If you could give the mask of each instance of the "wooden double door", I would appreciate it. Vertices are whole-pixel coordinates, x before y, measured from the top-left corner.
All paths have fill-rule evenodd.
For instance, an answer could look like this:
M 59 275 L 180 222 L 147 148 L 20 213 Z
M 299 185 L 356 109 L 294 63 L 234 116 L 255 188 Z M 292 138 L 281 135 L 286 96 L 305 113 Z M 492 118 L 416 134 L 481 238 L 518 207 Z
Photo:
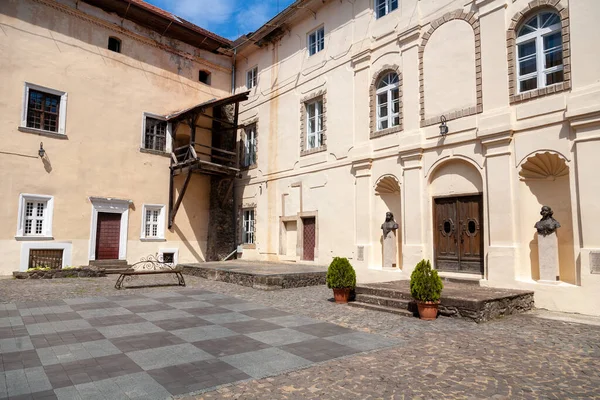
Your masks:
M 434 199 L 434 232 L 435 268 L 440 271 L 470 273 L 483 274 L 484 261 L 483 256 L 483 204 L 481 195 L 471 196 Z
M 96 260 L 115 260 L 119 259 L 120 230 L 121 220 L 121 214 L 117 213 L 107 213 L 99 212 L 97 219 L 96 244 Z

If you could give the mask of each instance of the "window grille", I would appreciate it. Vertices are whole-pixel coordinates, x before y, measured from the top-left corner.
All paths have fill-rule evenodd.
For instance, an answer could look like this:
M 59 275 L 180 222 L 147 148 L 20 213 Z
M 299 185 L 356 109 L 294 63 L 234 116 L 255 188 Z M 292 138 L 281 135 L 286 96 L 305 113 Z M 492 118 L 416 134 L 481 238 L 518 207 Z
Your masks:
M 29 259 L 28 268 L 34 268 L 38 267 L 58 269 L 62 268 L 63 258 L 63 249 L 30 249 L 29 252 Z
M 244 210 L 243 215 L 243 244 L 254 244 L 255 236 L 254 238 L 255 232 L 255 217 L 254 210 Z
M 159 151 L 164 152 L 166 148 L 167 130 L 168 122 L 149 117 L 146 117 L 145 128 L 144 144 L 144 148 L 147 149 Z

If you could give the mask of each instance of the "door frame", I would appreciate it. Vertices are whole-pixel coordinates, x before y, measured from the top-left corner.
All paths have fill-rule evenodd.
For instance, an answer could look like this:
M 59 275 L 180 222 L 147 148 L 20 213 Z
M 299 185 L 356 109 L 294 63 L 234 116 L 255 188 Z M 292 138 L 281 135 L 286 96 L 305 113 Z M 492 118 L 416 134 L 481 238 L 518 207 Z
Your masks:
M 486 279 L 487 273 L 486 257 L 487 253 L 487 222 L 486 218 L 487 214 L 487 202 L 485 194 L 482 192 L 474 192 L 470 193 L 460 193 L 434 196 L 430 196 L 431 206 L 430 222 L 431 236 L 431 257 L 433 266 L 440 274 L 450 276 L 456 276 L 460 277 L 465 276 L 479 276 L 483 279 Z M 482 265 L 480 274 L 476 273 L 455 272 L 438 270 L 437 268 L 435 242 L 436 244 L 436 228 L 435 224 L 436 210 L 436 199 L 455 199 L 469 197 L 473 197 L 476 196 L 481 196 L 481 211 L 482 215 L 481 220 L 482 229 L 480 229 L 482 237 Z
M 111 198 L 93 197 L 89 197 L 92 207 L 90 230 L 89 250 L 88 261 L 96 261 L 96 244 L 98 212 L 109 213 L 116 213 L 121 214 L 119 248 L 119 260 L 126 260 L 127 250 L 127 240 L 128 222 L 129 208 L 132 201 Z

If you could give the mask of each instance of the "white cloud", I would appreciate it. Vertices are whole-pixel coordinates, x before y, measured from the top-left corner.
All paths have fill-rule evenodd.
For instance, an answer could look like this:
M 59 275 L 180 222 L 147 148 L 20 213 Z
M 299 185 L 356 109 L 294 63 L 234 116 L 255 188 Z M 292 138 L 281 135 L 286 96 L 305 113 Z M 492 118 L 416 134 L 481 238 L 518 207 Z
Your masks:
M 239 34 L 244 34 L 255 30 L 258 28 L 272 17 L 273 11 L 267 2 L 246 2 L 246 6 L 244 9 L 237 11 L 236 20 L 240 31 Z
M 168 8 L 175 14 L 200 26 L 210 29 L 211 26 L 222 24 L 228 21 L 234 13 L 237 5 L 236 0 L 169 0 Z

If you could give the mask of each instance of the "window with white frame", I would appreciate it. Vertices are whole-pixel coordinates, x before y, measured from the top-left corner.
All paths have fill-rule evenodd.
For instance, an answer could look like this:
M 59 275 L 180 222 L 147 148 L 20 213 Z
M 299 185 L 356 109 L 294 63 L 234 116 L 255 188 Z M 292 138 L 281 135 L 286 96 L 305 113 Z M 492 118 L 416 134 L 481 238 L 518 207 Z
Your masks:
M 560 16 L 556 12 L 550 11 L 542 11 L 529 19 L 518 29 L 516 42 L 517 50 L 518 92 L 521 93 L 563 82 L 564 78 L 563 67 L 562 29 Z
M 52 232 L 53 206 L 54 201 L 52 196 L 28 194 L 21 194 L 19 206 L 19 218 L 17 230 L 17 237 L 29 237 L 52 238 Z
M 21 121 L 21 128 L 54 133 L 65 134 L 66 110 L 67 93 L 39 86 L 31 83 L 25 83 L 23 105 L 23 111 Z
M 399 101 L 399 76 L 394 72 L 389 72 L 382 77 L 377 84 L 376 94 L 377 108 L 377 130 L 382 130 L 397 126 L 399 125 L 400 106 Z
M 143 123 L 143 139 L 142 147 L 147 150 L 152 150 L 160 152 L 171 152 L 170 131 L 170 124 L 166 121 L 156 116 L 147 114 L 145 112 Z
M 256 86 L 257 86 L 258 67 L 253 67 L 253 68 L 247 71 L 246 82 L 247 89 L 250 89 Z
M 164 239 L 165 211 L 165 205 L 143 205 L 142 218 L 143 216 L 141 238 L 144 239 Z
M 306 103 L 306 150 L 317 148 L 322 145 L 323 123 L 323 98 L 319 98 L 310 102 Z
M 308 45 L 309 57 L 324 49 L 324 27 L 321 27 L 308 34 Z
M 243 209 L 243 236 L 242 240 L 244 244 L 255 244 L 255 214 L 254 209 Z
M 397 9 L 398 7 L 398 0 L 374 0 L 374 6 L 376 14 L 376 18 L 380 18 Z
M 244 145 L 243 166 L 248 167 L 254 165 L 256 162 L 256 152 L 257 148 L 256 135 L 256 125 L 252 124 L 244 129 L 244 134 L 245 136 L 244 141 Z

